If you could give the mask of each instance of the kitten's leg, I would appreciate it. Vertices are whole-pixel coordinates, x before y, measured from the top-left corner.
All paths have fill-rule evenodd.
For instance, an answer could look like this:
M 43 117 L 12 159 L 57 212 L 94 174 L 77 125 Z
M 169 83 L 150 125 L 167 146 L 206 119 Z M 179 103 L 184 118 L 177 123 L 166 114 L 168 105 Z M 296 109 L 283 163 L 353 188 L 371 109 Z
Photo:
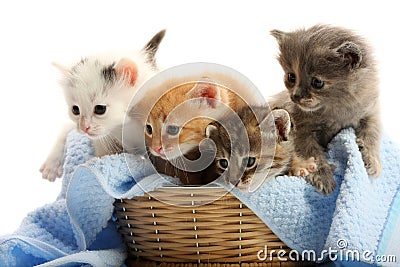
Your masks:
M 381 130 L 379 117 L 378 113 L 371 116 L 361 120 L 359 125 L 356 129 L 357 140 L 356 141 L 359 147 L 364 163 L 367 173 L 371 175 L 376 177 L 380 175 L 382 169 L 380 161 L 379 153 L 381 137 Z
M 313 156 L 318 165 L 316 172 L 311 172 L 304 178 L 317 188 L 317 190 L 326 194 L 332 193 L 336 186 L 336 183 L 333 176 L 334 166 L 328 163 L 325 157 L 325 153 L 324 149 L 310 133 L 303 132 L 305 133 L 297 132 L 295 141 L 296 153 L 300 156 L 309 159 Z
M 54 181 L 57 177 L 61 177 L 63 172 L 64 152 L 65 144 L 68 133 L 70 131 L 74 128 L 74 124 L 69 124 L 64 126 L 55 143 L 52 149 L 45 162 L 41 165 L 40 171 L 42 174 L 42 178 L 50 181 Z
M 301 158 L 296 155 L 294 155 L 292 161 L 291 168 L 289 172 L 289 175 L 306 177 L 307 176 L 311 173 L 316 171 L 317 169 L 317 165 L 314 157 L 310 157 L 309 159 L 305 160 Z

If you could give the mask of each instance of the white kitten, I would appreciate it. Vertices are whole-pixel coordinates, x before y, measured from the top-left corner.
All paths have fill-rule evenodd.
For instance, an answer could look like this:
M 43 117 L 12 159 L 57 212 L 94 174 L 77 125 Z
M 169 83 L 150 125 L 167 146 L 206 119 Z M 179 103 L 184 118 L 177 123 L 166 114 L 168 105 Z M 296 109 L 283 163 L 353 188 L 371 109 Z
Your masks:
M 54 64 L 63 73 L 62 85 L 69 110 L 69 116 L 75 124 L 79 132 L 86 135 L 93 140 L 96 156 L 100 156 L 122 152 L 122 126 L 132 97 L 144 82 L 158 71 L 155 61 L 155 54 L 165 34 L 165 29 L 156 34 L 141 51 L 131 54 L 129 58 L 114 54 L 99 55 L 83 59 L 77 64 L 70 68 Z M 43 178 L 53 182 L 56 177 L 61 177 L 63 171 L 62 167 L 64 159 L 64 148 L 67 134 L 74 127 L 66 127 L 60 135 L 47 159 L 40 169 Z

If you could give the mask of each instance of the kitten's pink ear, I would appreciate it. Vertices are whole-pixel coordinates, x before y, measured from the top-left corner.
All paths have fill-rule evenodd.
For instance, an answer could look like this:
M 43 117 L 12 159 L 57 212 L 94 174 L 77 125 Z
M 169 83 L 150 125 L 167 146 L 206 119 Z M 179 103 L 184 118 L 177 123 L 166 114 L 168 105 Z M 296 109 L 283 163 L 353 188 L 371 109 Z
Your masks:
M 289 113 L 286 110 L 282 109 L 277 109 L 272 111 L 272 114 L 274 118 L 275 125 L 277 138 L 278 142 L 285 141 L 289 140 L 289 134 L 291 130 L 291 121 Z
M 289 134 L 291 130 L 291 121 L 289 113 L 286 110 L 282 109 L 276 109 L 271 112 L 260 124 L 261 129 L 265 135 L 266 134 L 269 138 L 270 134 L 275 135 L 277 142 L 287 141 L 289 138 Z
M 56 68 L 64 75 L 70 74 L 69 73 L 69 69 L 66 67 L 56 62 L 52 62 L 51 64 Z
M 188 95 L 190 99 L 197 98 L 205 98 L 205 101 L 206 99 L 208 105 L 213 108 L 216 108 L 218 101 L 220 101 L 221 100 L 220 91 L 219 87 L 209 79 L 207 78 L 202 78 L 202 80 L 196 83 L 196 85 L 186 94 Z
M 134 86 L 137 78 L 138 72 L 137 66 L 134 62 L 129 59 L 125 58 L 122 58 L 117 64 L 115 67 L 115 72 L 116 70 L 117 77 L 127 79 L 127 80 L 131 86 Z

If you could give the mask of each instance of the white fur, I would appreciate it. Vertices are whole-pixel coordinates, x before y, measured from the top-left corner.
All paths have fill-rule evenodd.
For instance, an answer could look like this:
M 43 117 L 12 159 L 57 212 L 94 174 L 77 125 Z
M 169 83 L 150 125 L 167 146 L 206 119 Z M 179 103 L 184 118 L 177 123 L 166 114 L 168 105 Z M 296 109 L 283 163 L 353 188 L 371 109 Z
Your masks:
M 131 99 L 141 85 L 146 80 L 155 73 L 149 64 L 145 62 L 145 56 L 141 54 L 136 54 L 131 59 L 137 64 L 139 71 L 134 87 L 130 86 L 129 82 L 124 79 L 120 79 L 112 87 L 107 90 L 101 90 L 104 86 L 104 81 L 101 76 L 101 71 L 103 67 L 119 61 L 121 57 L 113 60 L 101 58 L 88 58 L 86 62 L 78 66 L 77 70 L 78 76 L 74 75 L 67 77 L 62 83 L 68 106 L 77 105 L 81 108 L 81 116 L 75 116 L 69 109 L 69 114 L 72 120 L 78 123 L 77 118 L 84 116 L 87 122 L 91 124 L 95 127 L 99 127 L 97 133 L 101 136 L 107 135 L 117 126 L 122 124 Z M 94 106 L 99 104 L 108 106 L 106 114 L 100 116 L 93 114 L 93 110 Z M 68 79 L 73 79 L 76 86 L 71 88 L 68 84 Z
M 73 122 L 75 122 L 77 129 L 83 134 L 87 134 L 80 129 L 80 124 L 84 123 L 85 125 L 90 126 L 89 137 L 93 139 L 95 144 L 96 156 L 101 156 L 107 154 L 114 153 L 122 143 L 122 128 L 130 103 L 132 97 L 146 80 L 155 74 L 156 70 L 153 69 L 151 64 L 146 62 L 147 58 L 145 52 L 141 51 L 130 54 L 129 59 L 135 62 L 138 70 L 136 80 L 134 86 L 130 85 L 128 77 L 117 77 L 117 81 L 108 88 L 104 89 L 106 86 L 105 80 L 101 73 L 103 68 L 114 63 L 118 63 L 122 58 L 126 58 L 126 54 L 121 54 L 109 53 L 88 57 L 83 64 L 74 65 L 69 68 L 63 67 L 58 64 L 54 64 L 57 68 L 61 70 L 63 76 L 61 82 L 68 108 L 69 115 Z M 54 181 L 56 177 L 61 177 L 65 142 L 68 130 L 62 132 L 56 142 L 52 151 L 40 170 L 43 178 Z M 95 105 L 106 105 L 107 109 L 104 115 L 98 115 L 93 113 Z M 75 116 L 72 112 L 72 105 L 77 105 L 80 110 L 80 114 Z M 70 70 L 74 67 L 74 71 Z

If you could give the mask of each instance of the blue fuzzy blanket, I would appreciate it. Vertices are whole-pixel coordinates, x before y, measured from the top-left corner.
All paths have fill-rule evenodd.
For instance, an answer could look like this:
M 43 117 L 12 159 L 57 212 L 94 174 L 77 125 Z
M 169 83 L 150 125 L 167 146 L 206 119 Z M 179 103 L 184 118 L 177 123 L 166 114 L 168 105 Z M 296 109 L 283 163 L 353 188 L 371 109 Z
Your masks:
M 296 252 L 312 260 L 332 259 L 338 262 L 353 261 L 378 264 L 389 266 L 389 261 L 400 260 L 400 149 L 386 137 L 382 140 L 381 155 L 383 170 L 381 177 L 376 180 L 367 176 L 356 142 L 353 130 L 347 128 L 337 135 L 329 146 L 328 159 L 337 166 L 335 176 L 338 186 L 333 194 L 326 196 L 319 193 L 302 178 L 283 176 L 267 180 L 259 190 L 250 194 L 235 190 L 231 191 L 261 218 L 284 242 Z M 62 190 L 57 200 L 28 214 L 15 233 L 0 237 L 0 266 L 80 266 L 84 265 L 101 266 L 121 266 L 126 256 L 123 244 L 112 217 L 114 199 L 132 197 L 161 186 L 170 180 L 154 174 L 148 162 L 138 156 L 124 154 L 93 158 L 93 149 L 89 140 L 72 131 L 68 137 L 66 154 L 65 171 Z M 260 250 L 265 246 L 261 243 Z

